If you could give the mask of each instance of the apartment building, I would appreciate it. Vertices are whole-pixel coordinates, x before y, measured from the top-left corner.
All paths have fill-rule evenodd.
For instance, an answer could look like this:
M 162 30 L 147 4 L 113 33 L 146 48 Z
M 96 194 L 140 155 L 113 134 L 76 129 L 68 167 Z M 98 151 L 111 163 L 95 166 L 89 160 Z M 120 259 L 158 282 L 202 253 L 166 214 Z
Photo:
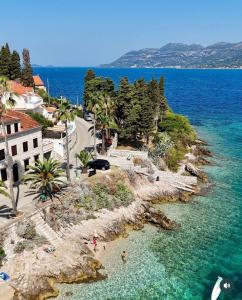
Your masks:
M 38 122 L 34 120 L 28 115 L 24 113 L 18 111 L 10 110 L 4 118 L 6 133 L 7 133 L 10 155 L 12 159 L 13 165 L 13 174 L 14 182 L 19 182 L 24 173 L 27 169 L 29 164 L 33 164 L 39 159 L 43 158 L 42 131 L 42 127 Z M 1 180 L 7 183 L 8 180 L 7 175 L 6 149 L 5 146 L 2 123 L 0 126 L 0 180 Z

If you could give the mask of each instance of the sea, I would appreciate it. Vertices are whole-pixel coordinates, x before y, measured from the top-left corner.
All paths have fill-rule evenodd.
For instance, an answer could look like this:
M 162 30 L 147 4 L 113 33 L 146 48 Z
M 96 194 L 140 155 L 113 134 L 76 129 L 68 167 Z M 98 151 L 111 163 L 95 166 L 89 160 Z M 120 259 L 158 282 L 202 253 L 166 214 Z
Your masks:
M 228 282 L 231 287 L 227 289 L 223 288 L 218 299 L 242 300 L 242 70 L 214 70 L 150 69 L 111 69 L 93 68 L 97 75 L 109 77 L 113 79 L 116 85 L 123 76 L 127 76 L 131 82 L 141 77 L 147 80 L 164 76 L 165 80 L 165 93 L 170 105 L 175 112 L 186 115 L 198 132 L 199 137 L 207 141 L 210 149 L 214 154 L 213 165 L 204 168 L 212 185 L 205 196 L 195 196 L 189 204 L 177 203 L 160 205 L 166 214 L 181 224 L 181 228 L 175 231 L 164 231 L 148 225 L 143 230 L 131 232 L 128 238 L 119 240 L 105 256 L 102 260 L 109 278 L 99 282 L 65 285 L 61 285 L 58 300 L 68 299 L 73 300 L 153 300 L 157 299 L 172 300 L 194 300 L 211 299 L 211 292 L 219 275 L 223 278 L 222 287 L 224 282 Z M 87 68 L 34 68 L 35 73 L 40 75 L 44 81 L 49 81 L 51 95 L 68 97 L 73 103 L 81 103 L 83 88 L 83 79 Z M 128 262 L 124 265 L 119 257 L 122 250 L 127 250 L 129 254 Z

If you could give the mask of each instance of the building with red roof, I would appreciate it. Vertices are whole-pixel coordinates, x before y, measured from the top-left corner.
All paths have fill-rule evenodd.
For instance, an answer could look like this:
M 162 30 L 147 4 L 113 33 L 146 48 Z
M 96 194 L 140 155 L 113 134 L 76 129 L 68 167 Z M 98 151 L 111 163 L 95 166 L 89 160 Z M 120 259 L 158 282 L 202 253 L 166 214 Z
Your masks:
M 42 80 L 39 75 L 34 75 L 33 78 L 35 91 L 39 90 L 37 89 L 42 89 L 46 91 L 46 88 L 43 81 Z
M 42 159 L 43 155 L 42 127 L 42 126 L 31 117 L 25 113 L 13 110 L 9 110 L 3 118 L 6 133 L 8 138 L 8 143 L 9 147 L 10 155 L 13 161 L 13 177 L 15 182 L 18 182 L 22 177 L 24 173 L 27 169 L 29 164 L 32 164 L 39 159 Z M 7 174 L 6 147 L 5 146 L 3 124 L 0 124 L 0 180 L 7 182 L 8 179 Z
M 10 81 L 8 82 L 10 90 L 12 94 L 11 96 L 15 101 L 14 109 L 20 111 L 26 112 L 26 111 L 42 113 L 42 112 L 43 99 L 38 94 L 34 92 L 34 88 L 32 87 L 26 87 L 21 84 L 21 83 L 14 81 Z M 4 103 L 9 96 L 6 92 L 6 95 L 2 98 Z

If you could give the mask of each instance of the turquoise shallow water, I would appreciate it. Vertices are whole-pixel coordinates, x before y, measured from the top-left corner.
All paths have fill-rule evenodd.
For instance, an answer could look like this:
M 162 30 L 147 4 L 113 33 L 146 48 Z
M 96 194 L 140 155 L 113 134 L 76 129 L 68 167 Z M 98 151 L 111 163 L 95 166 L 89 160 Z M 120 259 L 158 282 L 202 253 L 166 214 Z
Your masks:
M 182 299 L 191 300 L 210 299 L 211 290 L 218 276 L 225 278 L 231 283 L 231 288 L 221 293 L 220 299 L 242 300 L 242 294 L 242 189 L 241 185 L 242 167 L 242 71 L 237 70 L 110 70 L 97 69 L 100 75 L 106 75 L 114 78 L 116 82 L 120 76 L 127 75 L 132 80 L 142 76 L 148 79 L 154 76 L 164 75 L 166 80 L 166 93 L 174 110 L 188 116 L 196 127 L 200 135 L 209 142 L 211 149 L 216 155 L 215 159 L 216 165 L 206 169 L 214 186 L 206 197 L 195 197 L 190 204 L 170 204 L 162 205 L 162 209 L 169 215 L 182 224 L 181 229 L 173 232 L 162 231 L 150 226 L 146 226 L 144 231 L 134 232 L 126 239 L 119 241 L 105 257 L 104 264 L 109 275 L 107 280 L 90 284 L 66 285 L 61 286 L 62 293 L 58 298 L 59 300 L 68 299 L 74 300 L 98 299 L 102 300 L 113 299 L 155 299 L 178 300 Z M 55 94 L 67 92 L 73 100 L 73 87 L 78 87 L 81 93 L 82 87 L 80 83 L 86 69 L 72 69 L 46 70 L 37 72 L 41 75 L 51 77 L 53 72 L 67 75 L 71 84 L 67 82 L 62 90 L 62 82 L 55 78 L 58 91 L 52 90 Z M 120 259 L 120 253 L 123 249 L 127 249 L 129 253 L 129 259 L 127 265 L 123 265 Z M 74 294 L 68 297 L 64 295 L 66 291 L 70 291 Z

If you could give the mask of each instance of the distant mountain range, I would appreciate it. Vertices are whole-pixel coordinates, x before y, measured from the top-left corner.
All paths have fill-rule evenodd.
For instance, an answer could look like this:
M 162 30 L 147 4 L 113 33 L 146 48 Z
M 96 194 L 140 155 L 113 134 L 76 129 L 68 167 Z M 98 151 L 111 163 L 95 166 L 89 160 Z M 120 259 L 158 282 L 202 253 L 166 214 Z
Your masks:
M 100 65 L 103 67 L 134 68 L 162 68 L 166 67 L 185 68 L 242 68 L 242 42 L 236 43 L 229 43 L 221 42 L 206 47 L 196 44 L 187 45 L 182 43 L 170 43 L 160 48 L 147 48 L 136 51 L 131 51 L 125 54 L 113 62 L 108 64 Z

